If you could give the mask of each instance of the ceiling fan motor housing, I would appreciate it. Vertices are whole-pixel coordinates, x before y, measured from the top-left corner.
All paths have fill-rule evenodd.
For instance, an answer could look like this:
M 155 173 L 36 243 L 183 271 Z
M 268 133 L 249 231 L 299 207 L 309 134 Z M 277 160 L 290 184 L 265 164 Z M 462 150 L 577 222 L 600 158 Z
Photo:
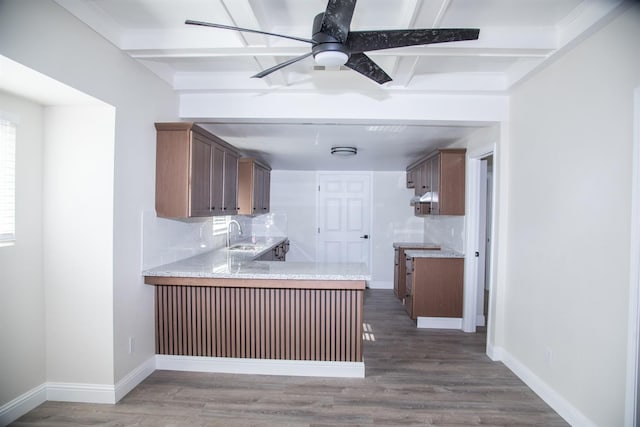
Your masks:
M 315 43 L 312 48 L 314 59 L 318 53 L 325 52 L 340 52 L 344 54 L 348 57 L 350 56 L 350 52 L 346 45 L 342 43 L 337 39 L 321 31 L 324 13 L 319 13 L 314 19 L 312 33 L 312 39 Z

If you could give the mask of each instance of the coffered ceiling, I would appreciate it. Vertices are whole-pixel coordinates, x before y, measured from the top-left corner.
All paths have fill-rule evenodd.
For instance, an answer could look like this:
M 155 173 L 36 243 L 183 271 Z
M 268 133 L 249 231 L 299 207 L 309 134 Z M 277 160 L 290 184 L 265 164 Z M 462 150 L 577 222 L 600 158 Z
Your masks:
M 381 86 L 346 67 L 322 69 L 316 65 L 312 56 L 260 79 L 250 77 L 260 71 L 310 51 L 309 44 L 284 38 L 212 28 L 184 25 L 187 19 L 230 25 L 310 39 L 313 17 L 326 8 L 326 0 L 55 0 L 61 5 L 112 43 L 164 80 L 185 99 L 195 94 L 278 96 L 289 94 L 323 95 L 340 94 L 370 94 L 372 104 L 378 99 L 405 95 L 444 95 L 449 96 L 504 95 L 516 84 L 606 19 L 621 1 L 611 0 L 358 0 L 350 30 L 422 28 L 480 28 L 479 40 L 380 50 L 367 54 L 394 79 Z M 402 130 L 394 133 L 395 154 L 387 152 L 389 132 L 371 132 L 372 123 L 354 118 L 338 125 L 320 117 L 308 120 L 313 126 L 289 120 L 285 114 L 279 120 L 235 117 L 231 120 L 197 114 L 198 121 L 213 123 L 210 128 L 242 148 L 270 158 L 275 167 L 309 169 L 334 168 L 320 161 L 307 162 L 287 156 L 298 149 L 344 141 L 352 144 L 370 141 L 362 153 L 369 151 L 372 158 L 357 167 L 392 170 L 414 152 L 449 143 L 491 123 L 438 124 L 433 122 L 403 124 Z M 375 159 L 383 156 L 394 166 L 379 166 Z M 383 125 L 394 125 L 391 119 Z

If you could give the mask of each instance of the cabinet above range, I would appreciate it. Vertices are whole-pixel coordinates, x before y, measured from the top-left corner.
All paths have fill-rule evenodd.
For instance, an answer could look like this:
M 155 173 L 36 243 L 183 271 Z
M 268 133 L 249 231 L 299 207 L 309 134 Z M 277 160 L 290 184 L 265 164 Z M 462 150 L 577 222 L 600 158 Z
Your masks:
M 418 160 L 407 167 L 406 187 L 414 189 L 414 196 L 411 201 L 414 206 L 416 215 L 465 215 L 465 163 L 466 149 L 440 149 L 435 152 Z

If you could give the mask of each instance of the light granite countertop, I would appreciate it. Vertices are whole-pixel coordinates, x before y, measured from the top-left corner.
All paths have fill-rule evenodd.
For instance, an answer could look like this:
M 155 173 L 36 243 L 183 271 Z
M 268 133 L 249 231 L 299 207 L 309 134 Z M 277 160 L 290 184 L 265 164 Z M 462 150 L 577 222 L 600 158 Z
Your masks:
M 365 263 L 336 263 L 273 261 L 256 261 L 256 259 L 287 239 L 285 237 L 266 238 L 260 238 L 253 242 L 239 242 L 235 244 L 250 243 L 255 246 L 255 250 L 231 250 L 227 247 L 211 251 L 185 259 L 146 270 L 142 272 L 142 276 L 161 277 L 217 278 L 296 280 L 368 280 L 372 279 Z
M 394 249 L 397 249 L 401 247 L 406 248 L 406 247 L 417 248 L 440 248 L 440 245 L 434 243 L 412 242 L 394 242 L 393 245 Z
M 413 258 L 464 258 L 464 254 L 451 249 L 446 248 L 442 248 L 438 250 L 426 250 L 414 249 L 405 251 L 405 256 Z

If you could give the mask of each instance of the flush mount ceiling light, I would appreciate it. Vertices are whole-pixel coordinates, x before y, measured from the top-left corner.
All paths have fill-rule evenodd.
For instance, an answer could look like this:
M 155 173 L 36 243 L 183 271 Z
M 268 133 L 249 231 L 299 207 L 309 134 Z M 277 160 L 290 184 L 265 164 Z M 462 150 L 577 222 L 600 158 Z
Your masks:
M 351 156 L 353 156 L 357 154 L 357 148 L 355 147 L 332 147 L 331 150 L 331 154 L 333 155 L 346 157 Z

